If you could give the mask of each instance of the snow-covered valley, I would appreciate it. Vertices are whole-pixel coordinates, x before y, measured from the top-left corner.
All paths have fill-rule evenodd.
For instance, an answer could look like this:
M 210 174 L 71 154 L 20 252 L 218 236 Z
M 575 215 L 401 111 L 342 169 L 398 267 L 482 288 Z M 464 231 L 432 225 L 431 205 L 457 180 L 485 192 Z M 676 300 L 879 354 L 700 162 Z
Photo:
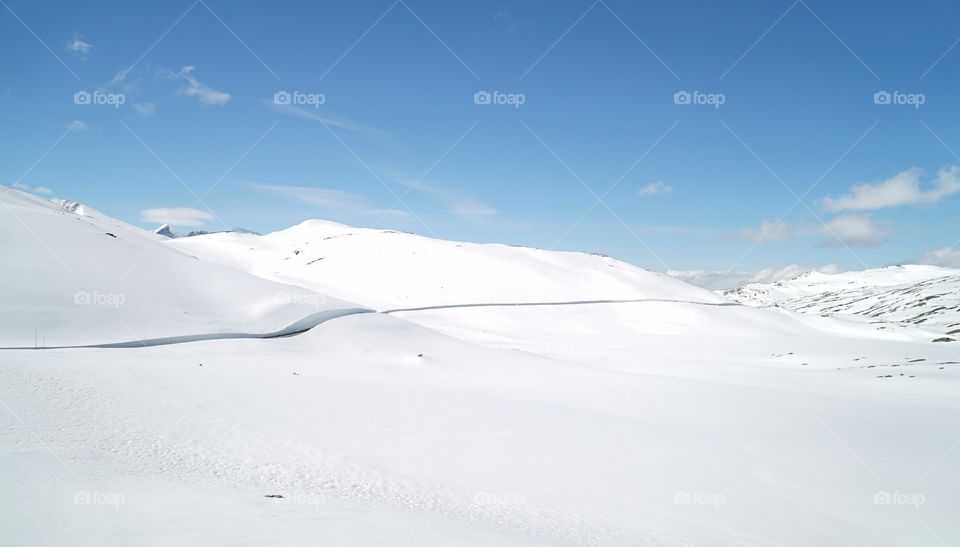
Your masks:
M 877 303 L 859 304 L 862 291 L 910 293 L 908 284 L 955 300 L 956 290 L 926 284 L 957 274 L 894 276 L 871 285 L 791 289 L 767 305 L 816 296 L 825 304 L 813 314 L 787 305 L 754 307 L 608 257 L 446 241 L 313 220 L 273 234 L 219 233 L 169 239 L 107 217 L 85 206 L 70 209 L 0 186 L 0 347 L 0 430 L 0 543 L 18 545 L 951 545 L 960 543 L 955 494 L 960 486 L 960 342 L 933 342 L 953 320 L 909 321 L 904 314 L 864 320 Z M 52 349 L 126 342 L 132 347 Z M 251 337 L 201 340 L 233 333 Z

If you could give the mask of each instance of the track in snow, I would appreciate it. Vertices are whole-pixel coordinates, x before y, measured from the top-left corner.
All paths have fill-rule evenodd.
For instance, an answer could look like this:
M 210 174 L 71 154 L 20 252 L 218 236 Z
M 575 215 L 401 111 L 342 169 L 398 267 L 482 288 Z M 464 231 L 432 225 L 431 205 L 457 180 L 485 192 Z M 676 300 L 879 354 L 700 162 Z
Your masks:
M 28 346 L 0 347 L 0 350 L 39 350 L 97 348 L 133 348 L 148 347 L 213 340 L 232 339 L 265 339 L 292 336 L 304 333 L 321 324 L 331 320 L 352 315 L 371 313 L 390 314 L 394 313 L 466 308 L 497 307 L 520 307 L 553 306 L 663 302 L 722 307 L 738 307 L 743 305 L 735 302 L 713 303 L 666 299 L 628 299 L 626 300 L 597 300 L 554 302 L 484 303 L 438 305 L 377 311 L 365 308 L 348 308 L 315 313 L 297 321 L 280 330 L 268 333 L 211 333 L 165 337 L 98 344 L 34 347 Z
M 402 312 L 409 312 L 448 309 L 483 307 L 518 307 L 551 306 L 633 303 L 660 302 L 689 304 L 721 307 L 742 306 L 742 304 L 734 302 L 711 303 L 669 299 L 650 298 L 646 299 L 602 300 L 567 301 L 563 302 L 535 302 L 513 303 L 484 303 L 440 305 L 384 310 L 379 313 L 388 314 Z
M 81 345 L 49 346 L 40 348 L 27 346 L 15 347 L 2 347 L 1 350 L 67 349 L 86 348 L 129 348 L 148 347 L 211 340 L 252 338 L 257 339 L 265 339 L 291 336 L 303 333 L 327 321 L 351 315 L 377 312 L 366 308 L 347 308 L 345 309 L 330 310 L 312 314 L 295 322 L 280 330 L 268 333 L 211 333 L 165 337 L 112 343 Z

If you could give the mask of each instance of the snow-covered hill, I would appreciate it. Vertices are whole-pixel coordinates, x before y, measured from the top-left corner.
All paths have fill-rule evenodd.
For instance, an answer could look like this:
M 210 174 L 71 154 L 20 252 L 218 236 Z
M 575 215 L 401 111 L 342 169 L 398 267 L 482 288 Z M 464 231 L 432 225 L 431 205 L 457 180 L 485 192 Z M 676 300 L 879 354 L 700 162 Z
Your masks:
M 173 240 L 121 223 L 79 203 L 63 206 L 10 190 L 0 200 L 0 341 L 31 349 L 0 349 L 0 545 L 171 545 L 717 546 L 768 545 L 879 546 L 960 544 L 955 498 L 960 485 L 960 459 L 953 457 L 960 414 L 957 344 L 931 343 L 932 333 L 910 324 L 896 326 L 740 305 L 708 291 L 606 257 L 503 246 L 460 243 L 313 221 L 265 237 L 227 232 Z M 222 340 L 223 334 L 261 333 L 313 316 L 297 336 Z M 50 348 L 156 337 L 167 345 Z M 366 313 L 325 293 L 382 310 Z M 48 334 L 33 350 L 33 330 Z
M 559 252 L 514 246 L 446 241 L 396 231 L 355 228 L 327 221 L 310 220 L 288 229 L 264 235 L 229 233 L 217 233 L 167 241 L 169 246 L 208 261 L 240 269 L 268 279 L 294 284 L 379 309 L 461 304 L 550 302 L 600 300 L 659 299 L 716 303 L 725 302 L 720 296 L 670 277 L 643 269 L 609 257 L 581 253 Z
M 932 266 L 902 265 L 861 271 L 832 274 L 812 272 L 793 279 L 767 284 L 752 284 L 723 292 L 724 296 L 741 303 L 753 306 L 776 306 L 799 312 L 823 315 L 845 315 L 861 317 L 868 321 L 911 324 L 949 335 L 960 335 L 960 270 Z
M 314 313 L 358 307 L 305 289 L 276 283 L 188 256 L 162 244 L 166 238 L 109 217 L 76 202 L 53 202 L 13 189 L 0 187 L 0 322 L 0 346 L 54 346 L 94 344 L 215 333 L 271 333 Z

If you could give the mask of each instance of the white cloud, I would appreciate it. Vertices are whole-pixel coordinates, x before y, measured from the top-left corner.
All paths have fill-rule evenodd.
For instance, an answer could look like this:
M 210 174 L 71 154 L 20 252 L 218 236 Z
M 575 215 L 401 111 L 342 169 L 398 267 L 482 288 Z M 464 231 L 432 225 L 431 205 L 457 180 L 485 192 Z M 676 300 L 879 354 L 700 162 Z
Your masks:
M 133 104 L 134 110 L 140 115 L 144 117 L 150 117 L 154 115 L 156 111 L 156 107 L 155 103 L 148 102 L 146 103 L 137 103 Z
M 782 242 L 802 237 L 813 236 L 826 237 L 822 244 L 829 247 L 842 245 L 859 246 L 869 246 L 879 244 L 889 240 L 893 233 L 888 223 L 876 222 L 868 215 L 841 215 L 830 219 L 821 224 L 793 225 L 780 221 L 764 221 L 759 228 L 743 227 L 738 235 L 739 239 L 744 239 L 759 243 Z
M 55 195 L 54 191 L 48 187 L 44 186 L 40 186 L 32 187 L 28 185 L 21 182 L 15 182 L 11 184 L 11 188 L 19 190 L 33 193 L 43 195 Z
M 892 234 L 891 228 L 886 223 L 877 223 L 868 215 L 841 215 L 830 220 L 817 229 L 821 234 L 829 238 L 823 243 L 828 246 L 850 245 L 857 246 L 871 246 L 887 241 Z
M 199 81 L 194 75 L 195 66 L 186 66 L 178 72 L 166 71 L 161 71 L 162 75 L 168 78 L 181 80 L 185 81 L 185 85 L 178 90 L 178 94 L 195 98 L 203 105 L 214 106 L 223 106 L 233 98 L 229 93 L 216 90 Z
M 932 186 L 926 189 L 922 188 L 920 180 L 923 173 L 922 169 L 914 168 L 903 171 L 888 179 L 874 184 L 866 183 L 854 186 L 848 193 L 836 198 L 828 197 L 824 199 L 824 206 L 832 212 L 847 211 L 862 211 L 909 205 L 926 205 L 933 204 L 949 196 L 960 192 L 960 168 L 954 167 L 941 169 L 931 182 Z
M 275 111 L 290 116 L 315 121 L 327 126 L 335 127 L 351 131 L 362 132 L 380 135 L 385 134 L 379 129 L 367 126 L 350 120 L 329 115 L 329 114 L 322 115 L 315 111 L 288 104 L 277 104 L 270 100 L 264 100 L 263 104 Z
M 673 188 L 667 185 L 662 181 L 656 181 L 645 186 L 639 189 L 638 193 L 642 196 L 649 197 L 670 194 L 673 190 Z
M 192 227 L 204 226 L 207 221 L 214 219 L 214 216 L 208 212 L 191 208 L 154 208 L 141 211 L 140 217 L 142 222 L 157 224 L 169 224 L 173 226 Z
M 366 217 L 404 219 L 414 216 L 410 212 L 405 210 L 377 208 L 366 196 L 351 192 L 326 188 L 280 185 L 254 184 L 248 184 L 244 186 L 309 205 L 320 209 L 324 215 L 338 218 L 353 217 Z
M 481 203 L 467 201 L 451 206 L 449 212 L 463 219 L 478 222 L 488 219 L 498 214 L 497 210 Z
M 910 263 L 947 267 L 960 268 L 960 249 L 952 246 L 948 246 L 927 252 L 917 259 L 908 262 Z
M 717 271 L 668 271 L 666 274 L 709 290 L 725 290 L 752 283 L 769 283 L 796 278 L 800 275 L 813 271 L 824 273 L 838 273 L 842 270 L 837 266 L 831 264 L 815 268 L 808 268 L 797 265 L 790 265 L 777 269 L 773 268 L 765 269 L 755 272 Z
M 84 57 L 89 54 L 93 47 L 93 45 L 83 40 L 83 39 L 79 37 L 67 43 L 66 50 L 71 53 L 80 57 Z
M 74 120 L 66 126 L 67 131 L 72 132 L 76 132 L 83 131 L 88 129 L 88 125 L 84 122 L 79 120 Z
M 364 196 L 350 192 L 325 188 L 282 185 L 252 184 L 246 184 L 249 187 L 276 195 L 323 208 L 349 210 L 354 211 L 366 208 L 370 201 Z
M 488 224 L 500 213 L 497 209 L 476 200 L 469 196 L 434 185 L 429 185 L 419 181 L 412 181 L 400 178 L 400 183 L 409 188 L 423 193 L 444 206 L 447 212 L 462 219 L 479 224 Z
M 413 215 L 410 211 L 399 209 L 370 209 L 366 211 L 368 214 L 380 217 L 389 217 L 399 219 L 404 219 L 412 217 Z
M 785 241 L 794 238 L 797 234 L 797 230 L 786 223 L 778 220 L 779 221 L 763 221 L 760 227 L 756 229 L 747 227 L 742 228 L 740 232 L 740 238 L 750 240 L 756 243 L 779 242 Z
M 501 8 L 494 13 L 493 18 L 494 22 L 498 25 L 499 28 L 508 32 L 516 32 L 519 28 L 519 23 L 517 19 L 509 9 L 505 8 Z

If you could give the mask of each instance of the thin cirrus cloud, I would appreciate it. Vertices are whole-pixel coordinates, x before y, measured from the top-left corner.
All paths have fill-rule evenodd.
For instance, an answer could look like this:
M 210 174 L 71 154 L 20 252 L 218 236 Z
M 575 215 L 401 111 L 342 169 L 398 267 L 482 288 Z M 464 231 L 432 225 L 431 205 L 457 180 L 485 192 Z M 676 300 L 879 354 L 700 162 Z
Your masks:
M 244 186 L 260 191 L 315 207 L 329 215 L 340 218 L 361 216 L 372 217 L 387 217 L 402 219 L 412 216 L 410 212 L 402 210 L 378 208 L 365 196 L 356 193 L 328 188 L 287 185 L 251 184 L 244 184 Z
M 666 195 L 672 192 L 673 188 L 661 181 L 655 181 L 639 189 L 638 194 L 644 197 L 650 197 Z
M 146 102 L 144 103 L 134 103 L 133 107 L 136 112 L 143 117 L 148 118 L 153 116 L 156 112 L 156 107 L 155 103 L 151 102 Z
M 743 227 L 737 237 L 757 243 L 761 243 L 780 242 L 790 240 L 799 235 L 798 231 L 793 226 L 781 221 L 768 221 L 764 220 L 758 228 Z
M 173 226 L 190 227 L 195 227 L 204 226 L 206 222 L 214 219 L 214 216 L 208 212 L 191 208 L 154 208 L 141 211 L 140 217 L 142 222 L 157 224 L 168 224 Z
M 217 90 L 199 81 L 195 75 L 195 66 L 185 66 L 178 72 L 174 72 L 167 70 L 161 70 L 160 74 L 167 79 L 180 80 L 184 82 L 183 86 L 176 92 L 180 95 L 191 97 L 197 99 L 200 104 L 208 106 L 224 106 L 230 101 L 232 97 L 229 93 Z
M 431 184 L 426 184 L 419 180 L 412 181 L 407 179 L 399 179 L 398 182 L 412 190 L 416 190 L 442 205 L 447 212 L 463 220 L 482 225 L 491 223 L 499 214 L 498 210 L 469 196 Z
M 350 131 L 380 135 L 385 135 L 382 130 L 372 127 L 344 118 L 331 115 L 327 113 L 322 114 L 316 111 L 288 104 L 278 104 L 271 100 L 263 100 L 263 104 L 274 111 L 289 116 L 314 121 L 326 126 L 334 127 Z
M 886 242 L 892 237 L 893 231 L 888 223 L 877 221 L 865 214 L 850 214 L 837 216 L 819 224 L 794 225 L 781 221 L 765 221 L 757 228 L 744 227 L 738 234 L 737 238 L 748 240 L 758 244 L 782 242 L 804 237 L 817 236 L 825 238 L 821 244 L 826 247 L 847 246 L 872 246 Z
M 30 192 L 37 194 L 50 196 L 54 195 L 53 190 L 48 187 L 44 186 L 39 186 L 33 187 L 29 185 L 19 182 L 15 182 L 11 184 L 12 188 L 19 190 Z
M 890 178 L 877 183 L 867 183 L 856 185 L 847 193 L 838 197 L 828 197 L 824 199 L 824 205 L 830 212 L 851 211 L 864 211 L 912 205 L 929 205 L 934 204 L 949 196 L 960 192 L 960 168 L 955 166 L 941 169 L 928 187 L 924 188 L 920 181 L 924 171 L 916 167 L 906 170 Z

